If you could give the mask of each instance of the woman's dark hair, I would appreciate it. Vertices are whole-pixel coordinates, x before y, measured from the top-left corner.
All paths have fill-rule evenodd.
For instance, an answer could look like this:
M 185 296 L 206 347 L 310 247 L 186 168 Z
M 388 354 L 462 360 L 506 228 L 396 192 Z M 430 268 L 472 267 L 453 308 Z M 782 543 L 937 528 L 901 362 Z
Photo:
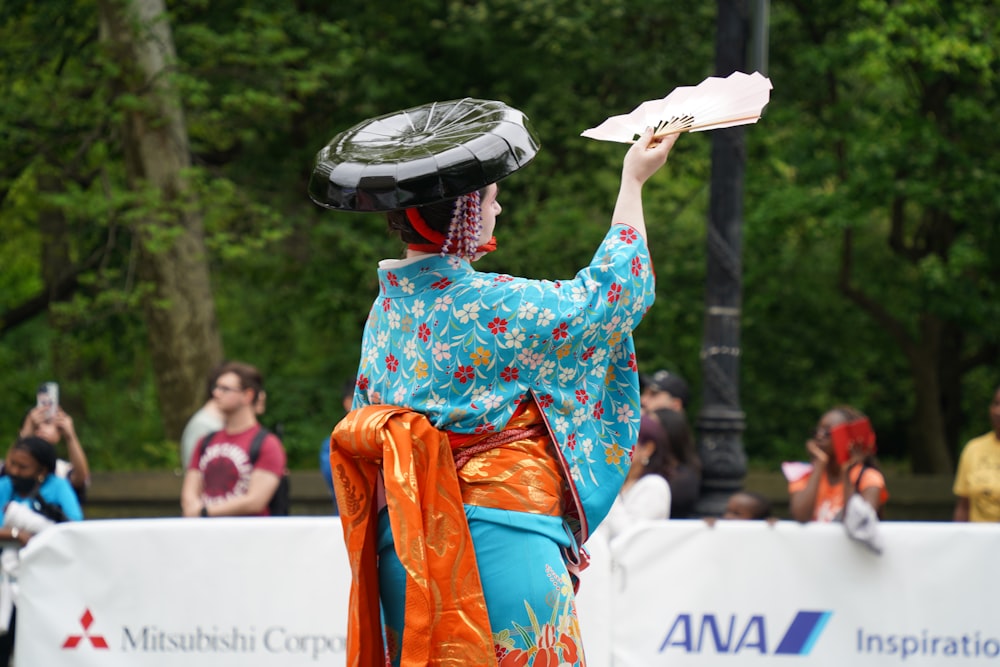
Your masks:
M 451 198 L 416 208 L 429 228 L 446 236 L 454 214 L 457 198 Z M 432 243 L 431 239 L 426 239 L 414 230 L 405 213 L 405 208 L 387 212 L 388 230 L 398 233 L 402 241 L 408 244 L 417 244 Z M 479 192 L 481 198 L 485 196 L 486 188 L 482 188 Z
M 640 428 L 638 438 L 638 444 L 649 442 L 654 442 L 654 449 L 644 467 L 643 475 L 656 474 L 668 479 L 674 462 L 670 452 L 666 431 L 655 417 L 648 415 L 642 415 L 640 422 Z
M 663 408 L 653 411 L 666 433 L 670 452 L 677 464 L 684 464 L 700 473 L 702 465 L 697 452 L 693 435 L 686 418 L 683 414 L 675 410 L 667 408 Z
M 37 461 L 49 476 L 55 472 L 57 457 L 55 446 L 43 439 L 36 436 L 26 436 L 18 439 L 11 448 L 24 451 Z M 38 488 L 36 485 L 31 502 L 32 508 L 44 516 L 57 523 L 68 520 L 60 505 L 46 501 L 38 493 Z
M 457 199 L 449 199 L 440 202 L 418 207 L 417 209 L 423 219 L 431 229 L 447 236 Z M 394 210 L 387 213 L 388 226 L 390 230 L 398 233 L 403 242 L 419 244 L 424 243 L 431 243 L 430 239 L 425 239 L 417 232 L 413 228 L 406 215 L 404 210 Z
M 26 436 L 18 439 L 13 445 L 13 449 L 21 450 L 27 453 L 38 462 L 41 467 L 47 471 L 47 475 L 55 472 L 57 457 L 56 450 L 53 444 L 37 436 Z

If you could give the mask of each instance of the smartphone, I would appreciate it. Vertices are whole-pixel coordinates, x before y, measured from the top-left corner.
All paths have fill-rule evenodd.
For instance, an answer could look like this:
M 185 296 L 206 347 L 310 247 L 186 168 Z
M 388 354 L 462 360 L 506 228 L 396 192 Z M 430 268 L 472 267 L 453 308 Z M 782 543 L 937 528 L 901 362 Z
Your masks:
M 852 447 L 860 448 L 867 455 L 874 455 L 876 451 L 876 437 L 868 418 L 863 418 L 854 421 L 843 423 L 832 428 L 830 432 L 835 457 L 840 464 L 844 464 L 850 459 Z
M 45 407 L 47 418 L 54 419 L 59 409 L 59 387 L 58 383 L 52 382 L 45 382 L 38 387 L 37 394 L 37 401 L 36 405 L 39 407 Z

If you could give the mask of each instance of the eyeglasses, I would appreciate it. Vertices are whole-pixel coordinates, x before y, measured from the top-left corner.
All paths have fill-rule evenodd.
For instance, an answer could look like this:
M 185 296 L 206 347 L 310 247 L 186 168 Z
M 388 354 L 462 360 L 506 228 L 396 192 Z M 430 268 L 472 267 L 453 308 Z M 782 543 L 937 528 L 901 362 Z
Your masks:
M 219 384 L 216 384 L 213 389 L 220 391 L 224 393 L 237 392 L 243 391 L 243 389 L 239 387 L 231 387 Z

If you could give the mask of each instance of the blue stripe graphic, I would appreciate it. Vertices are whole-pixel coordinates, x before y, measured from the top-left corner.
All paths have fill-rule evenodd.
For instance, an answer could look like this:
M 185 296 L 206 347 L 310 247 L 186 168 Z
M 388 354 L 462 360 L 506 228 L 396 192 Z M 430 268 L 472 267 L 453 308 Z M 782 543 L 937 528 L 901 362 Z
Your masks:
M 805 611 L 798 612 L 776 650 L 774 654 L 808 655 L 828 621 L 833 612 Z

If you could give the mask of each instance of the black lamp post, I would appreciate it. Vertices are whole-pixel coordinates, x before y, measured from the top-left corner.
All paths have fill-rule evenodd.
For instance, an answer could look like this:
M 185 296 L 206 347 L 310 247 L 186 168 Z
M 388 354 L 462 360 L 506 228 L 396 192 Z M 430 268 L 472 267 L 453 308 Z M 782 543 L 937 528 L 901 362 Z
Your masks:
M 702 516 L 718 516 L 723 512 L 728 496 L 742 488 L 748 462 L 741 439 L 746 425 L 739 394 L 740 322 L 742 298 L 742 258 L 743 180 L 746 158 L 743 126 L 712 131 L 711 182 L 707 242 L 706 306 L 701 354 L 703 389 L 702 407 L 698 416 L 699 450 L 703 465 L 702 494 L 695 511 Z M 766 0 L 717 0 L 716 75 L 724 77 L 735 71 L 746 71 L 751 12 L 756 16 L 755 42 L 766 41 Z M 758 47 L 755 60 L 767 49 Z M 755 12 L 750 11 L 751 1 L 756 5 Z

